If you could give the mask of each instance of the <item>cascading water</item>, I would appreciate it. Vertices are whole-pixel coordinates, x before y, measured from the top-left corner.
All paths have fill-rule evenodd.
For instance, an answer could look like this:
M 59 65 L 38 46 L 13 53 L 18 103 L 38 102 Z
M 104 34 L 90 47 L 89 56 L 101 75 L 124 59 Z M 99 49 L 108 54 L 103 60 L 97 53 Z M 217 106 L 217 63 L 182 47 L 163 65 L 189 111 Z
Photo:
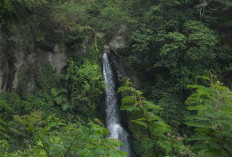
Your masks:
M 119 108 L 117 100 L 117 97 L 115 89 L 115 82 L 113 77 L 113 73 L 109 60 L 107 53 L 104 53 L 103 58 L 103 68 L 104 80 L 106 87 L 106 122 L 107 128 L 109 131 L 109 138 L 114 138 L 119 140 L 123 142 L 126 145 L 120 147 L 121 150 L 128 153 L 128 157 L 130 157 L 130 151 L 128 139 L 128 134 L 125 130 L 120 124 L 119 117 Z

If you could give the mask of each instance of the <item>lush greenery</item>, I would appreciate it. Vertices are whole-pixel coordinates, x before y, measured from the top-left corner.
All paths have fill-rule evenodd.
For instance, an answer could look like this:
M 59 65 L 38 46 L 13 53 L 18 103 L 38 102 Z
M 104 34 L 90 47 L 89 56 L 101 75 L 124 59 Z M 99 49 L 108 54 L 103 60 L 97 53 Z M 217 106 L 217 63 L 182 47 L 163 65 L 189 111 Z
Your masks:
M 58 156 L 62 157 L 73 156 L 92 156 L 90 157 L 99 156 L 112 156 L 110 157 L 119 156 L 125 156 L 125 154 L 116 148 L 120 145 L 120 142 L 113 139 L 105 138 L 108 133 L 107 129 L 103 128 L 102 124 L 97 120 L 98 124 L 91 122 L 86 126 L 80 121 L 75 124 L 65 123 L 58 119 L 53 116 L 49 116 L 45 118 L 41 111 L 37 111 L 28 115 L 20 116 L 18 115 L 14 116 L 14 121 L 10 122 L 10 126 L 9 131 L 17 135 L 17 138 L 25 139 L 23 146 L 27 148 L 22 151 L 18 151 L 13 153 L 8 153 L 9 145 L 5 140 L 1 140 L 1 156 L 12 157 L 18 156 L 22 157 L 29 156 L 52 157 Z
M 204 15 L 200 16 L 198 10 L 194 7 L 200 7 L 197 1 L 165 1 L 160 1 L 153 5 L 151 1 L 144 2 L 142 1 L 136 1 L 135 5 L 140 4 L 141 11 L 133 12 L 139 14 L 132 17 L 134 23 L 138 25 L 129 38 L 130 46 L 120 53 L 126 57 L 131 67 L 138 75 L 143 83 L 142 85 L 146 95 L 164 108 L 164 112 L 161 116 L 167 123 L 178 131 L 178 132 L 183 131 L 183 116 L 189 114 L 185 107 L 184 102 L 188 95 L 185 86 L 193 83 L 196 76 L 203 75 L 210 70 L 226 83 L 230 87 L 230 81 L 226 78 L 230 75 L 231 49 L 231 41 L 228 33 L 223 31 L 229 29 L 219 29 L 215 28 L 220 22 L 212 24 L 211 20 L 217 21 L 217 19 L 225 18 L 224 21 L 232 21 L 226 17 L 228 16 L 218 16 L 217 14 L 228 14 L 226 13 L 232 10 L 225 7 L 216 2 L 209 2 L 206 7 Z M 223 10 L 213 11 L 207 7 L 223 8 Z M 145 17 L 143 18 L 137 18 L 137 16 Z
M 8 77 L 7 92 L 0 93 L 0 156 L 64 156 L 125 156 L 125 154 L 116 148 L 120 145 L 120 141 L 105 138 L 109 132 L 103 126 L 105 112 L 104 97 L 104 86 L 101 65 L 101 59 L 104 44 L 108 44 L 122 24 L 129 28 L 124 35 L 128 45 L 115 53 L 123 58 L 136 79 L 136 88 L 129 79 L 121 80 L 118 92 L 122 99 L 121 107 L 125 120 L 123 120 L 131 134 L 131 143 L 134 156 L 176 156 L 185 157 L 189 156 L 230 157 L 232 153 L 230 149 L 232 142 L 231 96 L 232 56 L 232 0 L 85 0 L 0 0 L 0 61 L 7 61 Z M 58 74 L 49 61 L 35 61 L 30 58 L 42 57 L 49 53 L 58 53 L 54 50 L 59 44 L 59 52 L 64 53 L 67 59 L 67 64 Z M 16 70 L 19 56 L 24 56 L 27 63 L 20 72 Z M 19 75 L 19 83 L 16 89 L 11 85 L 16 71 Z M 218 81 L 222 81 L 224 85 Z
M 129 79 L 125 81 L 125 86 L 121 86 L 118 90 L 118 92 L 124 94 L 122 95 L 126 95 L 122 98 L 122 103 L 121 110 L 124 111 L 133 112 L 131 113 L 136 112 L 139 117 L 135 120 L 130 120 L 133 122 L 145 128 L 132 128 L 135 129 L 133 134 L 134 138 L 139 139 L 139 144 L 140 142 L 141 147 L 135 148 L 141 152 L 140 156 L 144 156 L 148 157 L 164 155 L 169 153 L 172 149 L 172 145 L 171 138 L 169 138 L 166 134 L 172 133 L 171 132 L 170 126 L 169 126 L 162 120 L 158 114 L 161 109 L 159 106 L 155 105 L 151 102 L 146 100 L 145 99 L 142 95 L 141 91 L 135 89 L 132 85 L 133 85 Z
M 185 102 L 189 105 L 188 110 L 195 111 L 197 112 L 197 114 L 193 114 L 186 117 L 186 124 L 195 128 L 195 134 L 191 136 L 188 140 L 191 141 L 196 141 L 192 148 L 199 152 L 200 156 L 231 156 L 232 154 L 230 147 L 232 143 L 231 139 L 232 139 L 231 135 L 232 131 L 231 119 L 232 101 L 232 93 L 227 87 L 223 86 L 220 82 L 215 80 L 214 76 L 211 76 L 211 80 L 207 77 L 203 77 L 204 80 L 211 81 L 210 86 L 198 85 L 189 85 L 188 87 L 192 89 L 196 89 L 196 92 L 191 95 Z

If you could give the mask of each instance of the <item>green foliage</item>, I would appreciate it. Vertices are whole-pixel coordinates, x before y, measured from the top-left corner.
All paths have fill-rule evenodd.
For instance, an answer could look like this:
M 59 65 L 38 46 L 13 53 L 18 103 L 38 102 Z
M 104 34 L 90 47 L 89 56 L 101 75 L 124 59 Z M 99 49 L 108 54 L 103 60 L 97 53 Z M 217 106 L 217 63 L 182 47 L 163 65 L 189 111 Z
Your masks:
M 57 105 L 61 105 L 63 111 L 69 110 L 67 109 L 71 106 L 70 105 L 67 98 L 67 93 L 66 89 L 59 88 L 59 89 L 52 88 L 51 90 L 51 94 L 54 100 L 54 101 Z
M 86 60 L 82 66 L 81 67 L 77 67 L 77 65 L 72 61 L 70 61 L 67 70 L 67 72 L 64 79 L 65 79 L 67 91 L 69 93 L 71 101 L 71 107 L 72 111 L 77 112 L 80 114 L 87 116 L 91 116 L 96 112 L 96 108 L 100 107 L 100 98 L 103 93 L 104 89 L 104 84 L 102 76 L 100 67 L 97 64 L 93 63 L 93 64 L 87 60 Z
M 215 47 L 218 41 L 217 38 L 210 29 L 206 27 L 201 23 L 197 21 L 189 20 L 184 23 L 182 32 L 168 32 L 160 31 L 157 36 L 156 43 L 160 43 L 162 45 L 160 49 L 160 57 L 159 61 L 155 63 L 155 67 L 162 67 L 167 68 L 172 76 L 179 76 L 183 69 L 177 67 L 181 65 L 185 66 L 186 70 L 192 73 L 200 72 L 199 67 L 202 67 L 203 70 L 207 67 L 210 67 L 212 63 L 216 56 L 215 49 Z M 204 64 L 198 65 L 204 61 Z M 185 63 L 189 63 L 188 65 Z
M 1 144 L 2 154 L 6 156 L 15 157 L 28 157 L 33 156 L 50 157 L 59 156 L 57 157 L 81 156 L 85 157 L 104 156 L 110 156 L 112 157 L 117 156 L 122 157 L 127 154 L 117 149 L 122 142 L 112 139 L 105 138 L 109 131 L 102 126 L 101 125 L 98 120 L 96 120 L 98 124 L 91 122 L 87 125 L 83 125 L 79 122 L 75 124 L 65 123 L 59 119 L 52 115 L 45 117 L 41 111 L 36 111 L 36 112 L 23 116 L 14 116 L 14 121 L 12 121 L 9 127 L 12 132 L 14 132 L 16 137 L 25 136 L 26 141 L 27 142 L 24 146 L 23 150 L 20 150 L 10 153 L 7 150 L 7 143 L 1 140 Z M 31 141 L 29 144 L 27 141 Z
M 56 72 L 51 65 L 51 63 L 49 62 L 47 62 L 44 67 L 43 70 L 42 74 L 41 75 L 37 77 L 36 84 L 38 88 L 38 90 L 42 90 L 48 92 L 51 88 L 52 87 L 56 87 L 58 81 Z
M 94 35 L 93 44 L 92 44 L 88 53 L 86 57 L 87 58 L 92 62 L 96 64 L 99 63 L 102 56 L 102 52 L 104 51 L 104 48 L 101 38 L 99 38 L 96 34 L 96 32 L 93 33 L 95 33 Z
M 72 34 L 68 36 L 65 42 L 69 51 L 74 51 L 76 47 L 76 45 L 80 44 L 84 39 L 84 35 L 83 31 L 77 30 L 76 31 L 72 33 Z
M 47 4 L 50 1 L 44 0 L 9 0 L 0 0 L 0 24 L 5 21 L 6 22 L 10 20 L 14 20 L 21 15 L 22 15 L 22 12 L 25 13 L 28 11 L 33 11 L 33 9 L 38 9 L 38 8 L 43 6 Z M 25 11 L 26 9 L 27 11 Z
M 13 8 L 11 3 L 7 0 L 0 0 L 0 25 L 3 21 L 1 20 L 4 20 L 5 18 L 5 20 L 11 16 L 13 12 Z
M 5 140 L 1 140 L 0 138 L 0 155 L 6 157 L 5 153 L 3 153 L 9 150 L 9 146 L 7 141 Z
M 120 88 L 121 92 L 128 94 L 123 99 L 121 109 L 128 111 L 129 118 L 134 120 L 127 122 L 132 129 L 133 145 L 137 154 L 145 157 L 165 154 L 165 147 L 168 155 L 183 156 L 194 156 L 189 146 L 184 146 L 182 141 L 177 138 L 192 133 L 191 124 L 199 128 L 203 127 L 198 123 L 194 123 L 197 119 L 190 116 L 188 127 L 183 122 L 184 116 L 203 110 L 202 106 L 190 108 L 186 112 L 185 100 L 189 95 L 185 85 L 194 83 L 194 78 L 199 75 L 203 75 L 208 69 L 219 76 L 226 86 L 231 87 L 232 38 L 231 33 L 232 22 L 231 17 L 231 0 L 215 0 L 194 1 L 186 0 L 126 0 L 109 1 L 105 0 L 0 0 L 0 24 L 1 50 L 7 57 L 11 70 L 14 71 L 15 55 L 22 54 L 35 56 L 45 51 L 53 51 L 55 43 L 64 46 L 69 62 L 61 78 L 56 73 L 48 63 L 40 75 L 30 63 L 27 72 L 36 76 L 36 85 L 31 92 L 28 88 L 28 79 L 26 75 L 20 78 L 20 85 L 16 92 L 8 92 L 0 94 L 0 118 L 4 120 L 5 124 L 0 122 L 0 127 L 5 129 L 0 142 L 0 156 L 49 156 L 55 156 L 58 152 L 64 156 L 67 146 L 72 142 L 62 137 L 75 138 L 69 130 L 63 128 L 64 126 L 57 125 L 50 130 L 54 135 L 41 131 L 48 126 L 41 121 L 52 113 L 64 120 L 75 121 L 78 116 L 85 117 L 85 121 L 88 117 L 104 117 L 104 105 L 102 97 L 104 89 L 99 62 L 103 48 L 102 40 L 96 36 L 98 32 L 104 34 L 103 41 L 108 42 L 122 23 L 129 27 L 127 34 L 128 47 L 118 53 L 125 58 L 129 66 L 141 81 L 140 86 L 147 98 L 164 109 L 161 110 L 142 96 L 142 92 L 130 86 Z M 226 121 L 224 109 L 218 109 L 218 113 L 210 112 L 214 117 L 198 120 L 198 121 L 215 126 L 207 129 L 216 135 L 208 135 L 212 141 L 212 150 L 216 146 L 215 141 L 222 141 L 220 136 L 225 137 L 224 142 L 226 148 L 228 144 L 227 139 L 230 129 Z M 202 103 L 206 104 L 215 99 L 215 103 L 224 105 L 224 102 L 217 102 L 217 93 L 214 98 L 209 97 L 212 88 L 207 90 L 208 87 L 205 82 L 200 82 L 206 86 L 197 97 L 192 94 L 186 102 Z M 168 124 L 176 134 L 181 133 L 176 138 L 178 142 L 172 138 L 155 140 L 164 135 L 163 122 Z M 82 132 L 88 132 L 92 124 L 87 128 L 80 131 L 83 126 L 76 123 L 73 130 L 77 129 L 83 138 L 79 144 L 80 148 L 89 144 L 84 142 L 89 140 Z M 223 88 L 216 84 L 214 84 L 215 92 L 219 91 L 219 100 L 224 101 Z M 196 143 L 193 150 L 199 150 L 196 144 L 200 146 L 209 144 L 208 139 L 203 142 L 199 140 L 192 141 L 188 144 Z M 40 120 L 35 118 L 38 114 L 35 110 L 42 110 L 46 116 Z M 82 150 L 77 153 L 92 156 L 90 152 L 99 153 L 88 147 L 88 153 Z M 218 131 L 218 124 L 228 128 L 226 133 Z M 10 122 L 11 132 L 8 136 L 8 124 L 14 117 L 21 120 Z M 1 152 L 11 152 L 19 148 L 26 146 L 25 150 L 5 154 Z M 201 130 L 196 129 L 196 134 L 203 136 Z M 150 139 L 149 130 L 156 133 Z M 193 88 L 203 89 L 203 86 L 189 86 Z M 37 113 L 33 119 L 29 113 Z M 98 155 L 110 156 L 110 153 Z M 222 115 L 223 122 L 219 121 Z M 164 143 L 169 140 L 169 145 Z M 70 142 L 64 146 L 66 141 Z M 226 152 L 227 148 L 221 150 Z M 220 93 L 223 100 L 220 100 Z M 219 116 L 219 120 L 214 118 Z M 66 127 L 70 127 L 66 122 Z M 41 132 L 41 136 L 36 135 Z M 226 156 L 222 152 L 221 156 Z
M 182 134 L 180 135 L 188 134 L 190 130 L 189 129 L 188 127 L 183 126 L 184 120 L 183 118 L 184 116 L 189 114 L 189 112 L 184 109 L 182 109 L 186 107 L 180 103 L 180 102 L 184 101 L 182 96 L 181 95 L 179 92 L 180 96 L 176 95 L 178 94 L 170 94 L 167 92 L 165 92 L 161 91 L 163 92 L 161 98 L 158 103 L 159 106 L 162 106 L 163 110 L 160 111 L 160 115 L 165 122 L 171 127 L 173 132 L 178 133 Z
M 41 111 L 37 111 L 30 114 L 21 116 L 17 115 L 13 116 L 14 121 L 9 122 L 8 127 L 9 127 L 9 131 L 11 135 L 12 138 L 17 139 L 19 139 L 16 141 L 20 143 L 14 143 L 14 146 L 18 146 L 17 145 L 22 149 L 24 145 L 27 148 L 29 145 L 33 143 L 33 137 L 35 132 L 37 132 L 40 127 L 44 125 L 44 119 L 43 114 Z
M 151 102 L 146 100 L 142 95 L 142 92 L 138 90 L 131 86 L 132 85 L 130 81 L 131 80 L 126 80 L 125 86 L 120 87 L 118 90 L 119 93 L 124 93 L 126 96 L 122 98 L 122 103 L 121 110 L 125 110 L 131 112 L 139 111 L 140 115 L 138 119 L 131 121 L 133 122 L 144 127 L 146 131 L 147 132 L 137 132 L 134 134 L 135 138 L 139 138 L 141 142 L 142 147 L 144 156 L 160 156 L 162 153 L 163 155 L 171 151 L 171 144 L 168 137 L 164 134 L 170 132 L 170 128 L 158 115 L 158 114 L 161 109 L 159 106 L 155 105 Z
M 4 144 L 4 140 L 1 139 L 5 139 L 6 135 L 5 133 L 6 131 L 6 123 L 2 120 L 0 118 L 0 139 L 2 143 L 3 146 Z M 4 146 L 0 147 L 0 148 L 4 148 Z
M 64 1 L 61 3 L 56 3 L 55 7 L 55 11 L 53 15 L 57 22 L 62 23 L 63 26 L 67 28 L 74 28 L 78 26 L 89 26 L 97 31 L 103 31 L 107 33 L 106 36 L 112 36 L 112 35 L 114 31 L 120 23 L 120 18 L 123 12 L 119 6 L 121 5 L 122 1 L 110 1 L 100 0 L 102 1 L 94 0 L 79 1 L 73 0 L 67 0 L 69 1 Z
M 8 120 L 12 119 L 12 114 L 18 113 L 21 114 L 27 113 L 31 108 L 25 101 L 22 101 L 20 97 L 17 93 L 13 92 L 5 93 L 0 94 L 0 110 L 1 112 L 0 117 L 4 120 Z
M 194 141 L 194 146 L 193 144 L 192 149 L 198 152 L 202 156 L 231 156 L 232 153 L 230 147 L 232 143 L 231 137 L 232 131 L 232 120 L 231 116 L 232 106 L 232 98 L 231 100 L 232 93 L 227 87 L 223 86 L 219 81 L 215 81 L 213 76 L 211 76 L 211 81 L 210 86 L 196 85 L 190 85 L 187 87 L 196 91 L 186 100 L 186 104 L 189 105 L 188 110 L 195 111 L 195 114 L 190 115 L 186 117 L 186 124 L 195 128 L 195 133 L 192 137 L 187 140 Z M 210 80 L 209 77 L 205 79 Z
M 27 8 L 31 10 L 32 9 L 36 7 L 42 6 L 47 4 L 49 2 L 46 0 L 25 0 L 21 1 L 19 0 L 15 0 L 15 2 L 16 2 L 22 5 L 22 6 L 26 6 Z
M 131 29 L 128 37 L 129 45 L 127 48 L 119 52 L 126 60 L 129 66 L 133 71 L 139 77 L 141 81 L 140 85 L 147 97 L 163 108 L 160 114 L 164 121 L 172 127 L 174 131 L 186 134 L 192 131 L 185 125 L 182 117 L 189 114 L 184 103 L 189 93 L 186 89 L 186 85 L 193 83 L 195 76 L 204 75 L 206 71 L 212 71 L 220 77 L 229 87 L 231 83 L 230 79 L 231 71 L 229 72 L 224 68 L 229 66 L 231 61 L 231 53 L 230 49 L 231 41 L 231 29 L 230 25 L 231 21 L 228 15 L 231 14 L 231 9 L 221 9 L 221 5 L 222 1 L 203 1 L 207 3 L 206 9 L 203 17 L 199 17 L 199 10 L 194 7 L 200 3 L 199 1 L 180 0 L 170 1 L 172 0 L 148 1 L 137 0 L 135 1 L 128 1 L 125 6 L 127 9 L 127 16 L 125 19 Z M 214 10 L 218 5 L 220 9 Z M 225 25 L 222 21 L 227 21 Z

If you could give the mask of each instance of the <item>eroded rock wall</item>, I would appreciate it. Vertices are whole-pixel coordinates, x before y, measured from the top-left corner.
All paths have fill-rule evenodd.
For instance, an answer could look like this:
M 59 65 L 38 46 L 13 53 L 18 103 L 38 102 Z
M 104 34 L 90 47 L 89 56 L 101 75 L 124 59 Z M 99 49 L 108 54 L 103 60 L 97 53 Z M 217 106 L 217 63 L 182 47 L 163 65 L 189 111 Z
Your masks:
M 16 53 L 12 56 L 8 56 L 6 52 L 1 51 L 0 58 L 0 93 L 12 89 L 17 89 L 18 86 L 21 80 L 27 77 L 27 88 L 28 92 L 32 91 L 35 84 L 36 76 L 41 73 L 45 65 L 49 62 L 50 62 L 51 66 L 56 70 L 58 75 L 60 74 L 62 69 L 66 66 L 67 62 L 67 60 L 66 56 L 64 52 L 64 48 L 60 45 L 56 45 L 54 48 L 54 51 L 47 51 L 40 49 L 38 49 L 34 52 L 30 54 L 26 54 L 22 52 Z

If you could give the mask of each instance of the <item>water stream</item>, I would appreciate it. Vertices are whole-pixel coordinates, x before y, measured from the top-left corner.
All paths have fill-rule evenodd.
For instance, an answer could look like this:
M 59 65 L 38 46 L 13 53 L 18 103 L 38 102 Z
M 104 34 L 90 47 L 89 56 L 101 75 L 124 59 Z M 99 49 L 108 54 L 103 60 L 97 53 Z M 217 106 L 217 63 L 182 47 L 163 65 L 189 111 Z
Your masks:
M 104 82 L 106 86 L 106 122 L 107 128 L 109 131 L 109 138 L 113 138 L 117 139 L 121 141 L 126 145 L 124 146 L 120 146 L 120 149 L 123 151 L 128 153 L 128 157 L 130 157 L 130 151 L 128 139 L 128 134 L 125 129 L 121 126 L 119 118 L 119 107 L 116 93 L 115 89 L 116 90 L 114 78 L 112 68 L 110 64 L 109 59 L 107 53 L 104 53 L 103 58 L 103 66 Z

